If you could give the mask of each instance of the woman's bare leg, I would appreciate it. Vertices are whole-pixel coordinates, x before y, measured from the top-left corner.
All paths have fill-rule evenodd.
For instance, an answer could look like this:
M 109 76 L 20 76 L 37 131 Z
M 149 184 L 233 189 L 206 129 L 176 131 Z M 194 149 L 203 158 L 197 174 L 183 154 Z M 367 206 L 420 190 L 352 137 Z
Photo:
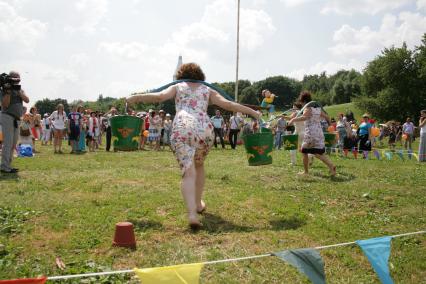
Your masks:
M 202 198 L 205 182 L 205 177 L 204 164 L 202 163 L 200 164 L 196 164 L 195 168 L 196 172 L 196 196 L 197 212 L 199 212 L 199 213 L 203 211 L 205 207 L 205 204 Z
M 303 153 L 303 162 L 304 170 L 304 174 L 308 174 L 309 172 L 309 158 L 308 154 Z
M 334 165 L 330 159 L 324 154 L 321 155 L 317 154 L 314 156 L 316 157 L 320 160 L 325 164 L 327 165 L 330 171 L 330 173 L 332 176 L 336 175 L 336 169 Z
M 188 220 L 191 225 L 195 224 L 196 225 L 200 225 L 198 218 L 196 208 L 197 210 L 196 197 L 196 171 L 193 163 L 190 168 L 186 170 L 186 171 L 182 179 L 181 186 L 181 191 L 187 208 L 188 214 Z

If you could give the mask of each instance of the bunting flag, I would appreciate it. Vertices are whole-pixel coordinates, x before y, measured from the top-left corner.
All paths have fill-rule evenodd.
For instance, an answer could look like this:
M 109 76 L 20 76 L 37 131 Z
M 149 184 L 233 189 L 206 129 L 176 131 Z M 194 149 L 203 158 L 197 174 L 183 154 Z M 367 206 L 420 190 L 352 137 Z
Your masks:
M 413 152 L 412 150 L 408 150 L 408 157 L 411 161 Z
M 40 278 L 28 278 L 22 279 L 4 280 L 0 280 L 0 284 L 43 284 L 47 281 L 47 277 L 42 277 Z
M 398 156 L 403 160 L 404 160 L 403 151 L 402 150 L 398 150 L 397 153 Z
M 326 284 L 325 280 L 324 263 L 317 249 L 306 248 L 308 249 L 303 249 L 287 250 L 279 252 L 273 254 L 296 268 L 300 272 L 304 274 L 309 278 L 312 283 L 317 284 Z
M 392 152 L 386 152 L 384 153 L 386 157 L 388 160 L 392 160 L 392 156 L 393 156 Z
M 411 153 L 412 156 L 418 161 L 419 161 L 419 158 L 417 154 L 415 153 Z
M 374 153 L 374 156 L 378 159 L 376 160 L 381 160 L 380 152 L 378 150 L 374 150 L 373 155 Z
M 388 264 L 390 254 L 391 242 L 391 237 L 381 237 L 365 240 L 361 240 L 355 241 L 360 247 L 365 255 L 367 256 L 370 263 L 377 274 L 380 280 L 384 284 L 393 284 L 393 281 L 390 275 Z
M 134 270 L 142 284 L 195 284 L 199 283 L 200 272 L 204 265 L 203 263 L 194 263 L 192 264 L 186 264 L 154 268 L 139 269 L 135 268 Z

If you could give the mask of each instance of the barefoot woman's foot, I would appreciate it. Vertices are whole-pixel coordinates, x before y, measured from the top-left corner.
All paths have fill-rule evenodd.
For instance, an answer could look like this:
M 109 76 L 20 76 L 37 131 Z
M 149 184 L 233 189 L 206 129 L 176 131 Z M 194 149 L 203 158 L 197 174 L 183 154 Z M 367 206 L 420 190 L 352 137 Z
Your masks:
M 206 207 L 205 203 L 202 199 L 201 201 L 201 203 L 198 207 L 197 205 L 197 212 L 198 214 L 202 214 L 204 211 L 205 213 Z
M 330 175 L 333 177 L 337 176 L 336 175 L 336 166 L 332 166 L 334 167 L 330 170 Z
M 300 172 L 299 171 L 298 176 L 306 177 L 304 176 L 309 176 L 309 173 L 305 172 Z
M 192 217 L 189 217 L 188 219 L 190 228 L 195 231 L 200 229 L 202 225 L 201 223 L 196 216 Z

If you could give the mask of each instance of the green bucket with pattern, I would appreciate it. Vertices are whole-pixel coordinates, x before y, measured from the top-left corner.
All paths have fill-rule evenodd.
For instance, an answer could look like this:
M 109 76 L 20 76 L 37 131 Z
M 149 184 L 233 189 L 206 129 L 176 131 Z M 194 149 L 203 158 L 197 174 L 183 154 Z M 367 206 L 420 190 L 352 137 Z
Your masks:
M 244 136 L 243 135 L 243 139 L 248 158 L 248 162 L 250 166 L 255 166 L 271 164 L 272 162 L 273 138 L 272 132 L 268 129 L 262 128 L 260 133 L 249 134 Z
M 283 140 L 283 144 L 284 150 L 297 150 L 298 148 L 298 134 L 290 134 L 286 135 L 282 135 Z
M 334 133 L 324 133 L 325 145 L 326 149 L 328 147 L 333 147 L 336 143 L 336 134 Z
M 112 143 L 114 151 L 133 151 L 138 150 L 139 146 L 141 128 L 143 120 L 135 116 L 123 115 L 111 117 L 111 121 Z

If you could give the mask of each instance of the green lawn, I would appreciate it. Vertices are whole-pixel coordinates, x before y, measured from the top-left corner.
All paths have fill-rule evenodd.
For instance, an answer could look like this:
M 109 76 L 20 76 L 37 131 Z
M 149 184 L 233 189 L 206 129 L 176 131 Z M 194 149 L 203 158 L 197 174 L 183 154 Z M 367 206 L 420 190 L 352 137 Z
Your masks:
M 14 164 L 22 170 L 17 177 L 0 176 L 0 279 L 42 275 L 48 276 L 140 267 L 161 266 L 252 255 L 292 248 L 302 248 L 421 230 L 426 228 L 426 167 L 414 161 L 346 160 L 333 156 L 333 161 L 338 165 L 338 177 L 330 179 L 325 167 L 316 160 L 310 178 L 299 178 L 296 174 L 302 166 L 290 167 L 288 151 L 274 151 L 272 165 L 249 168 L 243 147 L 236 150 L 212 150 L 206 162 L 207 177 L 205 198 L 208 208 L 202 220 L 205 229 L 193 234 L 187 228 L 184 205 L 179 190 L 180 171 L 171 152 L 100 152 L 81 155 L 53 155 L 51 147 L 39 147 L 42 152 L 33 158 L 16 159 Z M 297 271 L 276 258 L 271 258 L 207 266 L 202 270 L 201 283 L 309 283 Z M 353 246 L 322 250 L 328 283 L 378 283 L 377 277 L 358 247 Z M 391 273 L 396 283 L 420 283 L 426 279 L 426 235 L 392 240 Z M 115 223 L 130 220 L 135 226 L 137 247 L 135 251 L 111 247 Z M 127 283 L 136 281 L 128 275 L 86 279 L 88 283 Z M 60 257 L 67 267 L 63 272 L 55 266 L 55 257 Z M 80 279 L 65 283 L 82 283 Z
M 340 113 L 344 113 L 345 115 L 347 111 L 350 110 L 354 113 L 354 115 L 355 119 L 359 121 L 360 120 L 362 115 L 363 115 L 362 111 L 356 107 L 354 103 L 346 103 L 344 104 L 334 105 L 330 106 L 326 106 L 325 109 L 331 118 L 334 117 L 337 121 L 338 114 Z

